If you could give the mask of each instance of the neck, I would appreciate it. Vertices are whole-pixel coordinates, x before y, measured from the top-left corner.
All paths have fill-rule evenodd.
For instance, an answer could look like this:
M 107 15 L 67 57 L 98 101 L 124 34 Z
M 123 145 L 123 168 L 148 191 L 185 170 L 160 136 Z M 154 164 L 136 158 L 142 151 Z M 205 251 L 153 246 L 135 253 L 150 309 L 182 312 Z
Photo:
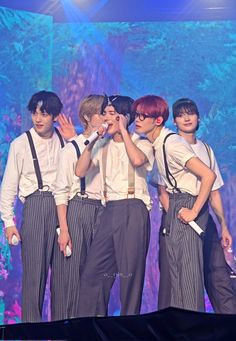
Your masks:
M 37 134 L 43 139 L 50 139 L 52 136 L 54 132 L 54 128 L 51 130 L 42 134 L 36 131 L 35 127 L 34 129 L 36 133 Z
M 93 133 L 93 129 L 89 127 L 88 127 L 82 132 L 83 136 L 88 137 Z
M 184 138 L 189 144 L 196 144 L 196 137 L 195 132 L 193 133 L 187 133 L 180 131 L 178 131 L 178 134 Z
M 148 139 L 152 144 L 160 134 L 163 127 L 164 126 L 155 126 L 150 132 L 146 133 L 146 135 Z

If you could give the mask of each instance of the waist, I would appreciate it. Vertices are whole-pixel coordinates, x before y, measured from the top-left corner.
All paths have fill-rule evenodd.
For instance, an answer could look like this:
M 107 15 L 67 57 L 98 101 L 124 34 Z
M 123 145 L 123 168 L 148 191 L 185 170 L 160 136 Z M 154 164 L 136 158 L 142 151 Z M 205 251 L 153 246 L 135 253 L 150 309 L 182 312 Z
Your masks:
M 179 199 L 184 198 L 182 199 L 191 198 L 195 198 L 198 196 L 185 192 L 178 192 L 174 193 L 168 193 L 169 195 L 170 200 L 173 199 L 177 199 L 177 198 Z
M 53 195 L 51 191 L 43 190 L 36 190 L 36 191 L 26 196 L 25 199 L 26 199 L 33 196 L 37 196 L 52 197 L 54 199 Z
M 89 196 L 82 195 L 84 196 L 77 194 L 79 195 L 75 195 L 69 202 L 70 204 L 70 201 L 84 202 L 85 203 L 95 205 L 102 205 L 101 202 L 102 201 L 98 199 L 94 199 L 87 197 Z

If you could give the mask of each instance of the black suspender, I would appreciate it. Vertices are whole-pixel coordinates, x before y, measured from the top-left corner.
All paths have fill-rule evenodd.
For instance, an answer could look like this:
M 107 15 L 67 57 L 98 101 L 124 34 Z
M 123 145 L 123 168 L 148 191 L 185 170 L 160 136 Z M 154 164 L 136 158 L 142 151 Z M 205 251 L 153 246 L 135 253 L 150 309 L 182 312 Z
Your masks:
M 62 148 L 63 148 L 65 144 L 63 139 L 59 131 L 55 126 L 54 128 L 56 133 L 60 141 L 61 147 Z
M 86 190 L 85 177 L 81 177 L 83 178 L 80 178 L 80 191 L 81 195 L 85 195 L 86 193 L 85 188 Z M 81 155 L 79 147 L 75 140 L 71 140 L 73 141 L 70 141 L 73 145 L 74 146 L 76 151 L 77 156 L 78 160 L 80 156 Z
M 165 167 L 166 177 L 168 181 L 175 191 L 181 193 L 180 189 L 177 186 L 177 182 L 173 175 L 170 172 L 168 165 L 166 153 L 165 146 L 166 141 L 169 136 L 174 135 L 176 134 L 174 133 L 169 133 L 169 134 L 165 136 L 163 143 L 163 153 L 164 163 Z M 172 182 L 173 179 L 174 185 Z M 172 177 L 172 181 L 171 179 Z
M 27 136 L 29 141 L 31 152 L 33 160 L 34 166 L 35 171 L 38 183 L 38 189 L 41 190 L 43 189 L 43 183 L 40 169 L 35 148 L 33 141 L 32 136 L 30 132 L 31 131 L 26 131 Z
M 26 131 L 26 132 L 30 147 L 33 160 L 35 172 L 38 184 L 38 189 L 41 190 L 43 189 L 43 183 L 41 173 L 37 156 L 31 133 L 29 132 L 31 131 Z M 64 142 L 62 137 L 60 133 L 56 127 L 55 130 L 59 138 L 61 145 L 62 149 L 64 146 Z

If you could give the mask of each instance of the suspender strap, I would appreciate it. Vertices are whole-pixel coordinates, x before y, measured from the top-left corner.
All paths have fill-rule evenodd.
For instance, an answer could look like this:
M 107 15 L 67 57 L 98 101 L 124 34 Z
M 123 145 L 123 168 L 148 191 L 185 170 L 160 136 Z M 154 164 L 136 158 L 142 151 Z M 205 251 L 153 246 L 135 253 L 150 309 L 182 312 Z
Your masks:
M 168 181 L 175 191 L 181 193 L 181 192 L 177 186 L 177 182 L 173 175 L 171 173 L 168 166 L 167 158 L 166 154 L 165 145 L 167 138 L 172 135 L 175 135 L 175 133 L 170 133 L 164 138 L 163 145 L 163 153 L 164 163 L 165 167 L 166 177 Z
M 135 193 L 135 170 L 131 162 L 129 160 L 128 169 L 128 195 L 134 195 Z
M 62 148 L 63 148 L 65 144 L 63 139 L 58 129 L 56 127 L 54 128 L 57 135 L 60 141 L 61 147 Z
M 40 169 L 35 148 L 33 141 L 32 136 L 30 132 L 31 131 L 26 131 L 26 132 L 28 139 L 30 147 L 33 160 L 35 172 L 36 174 L 38 185 L 38 189 L 41 190 L 43 189 L 43 183 Z
M 130 160 L 129 159 L 128 172 L 128 196 L 130 195 L 134 195 L 132 196 L 135 197 L 135 169 L 132 164 Z M 138 138 L 134 140 L 133 143 L 136 145 L 139 139 L 140 138 Z
M 107 192 L 106 175 L 106 169 L 107 161 L 108 147 L 109 143 L 107 142 L 104 147 L 102 153 L 102 161 L 103 177 L 103 195 L 106 202 L 107 200 Z
M 210 164 L 209 168 L 212 169 L 212 161 L 210 147 L 207 143 L 203 142 L 203 143 L 205 147 L 209 158 Z
M 80 191 L 81 195 L 82 195 L 86 194 L 86 190 L 85 192 L 86 188 L 85 177 L 81 177 L 83 178 L 80 178 Z M 73 145 L 74 146 L 76 151 L 77 156 L 78 160 L 80 156 L 81 155 L 79 147 L 75 140 L 71 140 L 73 141 L 70 141 Z

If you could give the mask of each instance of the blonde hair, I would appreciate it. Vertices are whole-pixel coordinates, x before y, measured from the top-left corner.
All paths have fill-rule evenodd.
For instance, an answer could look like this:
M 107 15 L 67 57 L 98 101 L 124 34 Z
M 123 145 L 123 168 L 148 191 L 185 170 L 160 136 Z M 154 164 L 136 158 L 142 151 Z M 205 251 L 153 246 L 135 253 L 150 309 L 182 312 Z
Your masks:
M 79 117 L 80 121 L 84 128 L 85 129 L 86 129 L 88 125 L 88 121 L 90 121 L 90 118 L 95 114 L 101 114 L 101 110 L 104 98 L 104 96 L 102 95 L 98 95 L 92 94 L 82 99 L 79 106 Z

